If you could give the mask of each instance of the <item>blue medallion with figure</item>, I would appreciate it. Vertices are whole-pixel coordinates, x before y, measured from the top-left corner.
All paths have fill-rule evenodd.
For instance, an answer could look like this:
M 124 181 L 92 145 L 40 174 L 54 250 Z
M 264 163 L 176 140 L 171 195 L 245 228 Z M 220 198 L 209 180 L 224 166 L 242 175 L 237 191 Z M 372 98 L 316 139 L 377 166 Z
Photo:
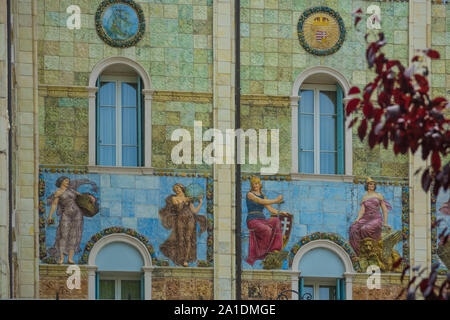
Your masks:
M 145 30 L 145 21 L 141 7 L 138 4 L 131 0 L 105 0 L 99 6 L 96 13 L 96 27 L 98 35 L 109 45 L 116 47 L 129 47 L 135 45 L 142 37 Z

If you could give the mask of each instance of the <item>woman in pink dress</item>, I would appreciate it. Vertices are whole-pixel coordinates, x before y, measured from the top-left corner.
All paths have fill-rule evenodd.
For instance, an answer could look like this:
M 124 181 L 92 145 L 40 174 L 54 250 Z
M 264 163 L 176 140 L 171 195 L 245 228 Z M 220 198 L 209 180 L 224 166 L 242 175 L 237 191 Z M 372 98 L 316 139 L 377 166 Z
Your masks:
M 274 208 L 269 205 L 282 202 L 283 196 L 279 195 L 276 199 L 271 200 L 266 198 L 262 192 L 262 185 L 259 178 L 253 177 L 251 180 L 251 191 L 248 192 L 246 200 L 248 212 L 246 223 L 249 230 L 249 255 L 246 262 L 253 266 L 256 260 L 263 260 L 269 252 L 275 252 L 282 249 L 282 232 L 280 219 L 276 217 L 272 217 L 267 220 L 262 212 L 265 207 L 271 214 L 289 215 L 288 213 L 274 209 Z
M 359 256 L 360 241 L 366 238 L 370 238 L 379 241 L 381 237 L 383 227 L 390 229 L 392 228 L 387 224 L 388 214 L 388 210 L 392 210 L 391 206 L 380 193 L 375 192 L 376 188 L 375 181 L 369 178 L 366 183 L 365 189 L 367 192 L 363 197 L 361 204 L 361 208 L 358 214 L 358 218 L 353 223 L 350 227 L 349 236 L 350 244 L 354 250 L 357 256 Z M 381 207 L 382 214 L 379 212 Z

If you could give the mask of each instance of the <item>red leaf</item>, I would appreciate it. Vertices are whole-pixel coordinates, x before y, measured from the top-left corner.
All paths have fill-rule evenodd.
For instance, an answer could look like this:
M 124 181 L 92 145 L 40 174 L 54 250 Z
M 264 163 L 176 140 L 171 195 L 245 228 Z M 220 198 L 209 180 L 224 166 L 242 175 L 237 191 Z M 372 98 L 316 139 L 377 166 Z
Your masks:
M 428 81 L 424 76 L 417 74 L 414 75 L 414 76 L 421 89 L 418 91 L 424 93 L 428 92 L 429 87 L 428 86 Z
M 359 127 L 358 128 L 358 134 L 361 141 L 363 140 L 366 134 L 367 128 L 367 120 L 365 119 L 363 119 Z
M 440 57 L 440 55 L 438 51 L 430 49 L 428 49 L 424 51 L 427 56 L 432 59 L 439 59 Z
M 358 94 L 360 93 L 360 89 L 357 87 L 353 87 L 349 90 L 348 95 Z
M 355 20 L 355 24 L 353 25 L 357 26 L 357 25 L 360 21 L 362 18 L 359 16 L 357 16 Z
M 349 125 L 349 128 L 353 127 L 354 124 L 358 121 L 358 117 L 354 117 L 356 118 L 352 119 Z
M 431 179 L 432 181 L 429 171 L 428 167 L 422 175 L 421 181 L 422 187 L 425 191 L 428 191 L 430 187 L 431 183 Z
M 432 154 L 432 161 L 431 159 L 433 169 L 434 171 L 438 171 L 440 169 L 441 165 L 441 159 L 439 153 L 436 151 L 435 150 Z
M 346 111 L 347 115 L 348 115 L 355 111 L 360 102 L 360 99 L 358 98 L 354 98 L 349 101 L 346 107 Z
M 412 60 L 412 62 L 416 62 L 420 60 L 420 56 L 414 56 Z
M 373 107 L 372 103 L 368 102 L 365 102 L 363 107 L 363 111 L 364 115 L 368 118 L 370 118 L 372 117 Z

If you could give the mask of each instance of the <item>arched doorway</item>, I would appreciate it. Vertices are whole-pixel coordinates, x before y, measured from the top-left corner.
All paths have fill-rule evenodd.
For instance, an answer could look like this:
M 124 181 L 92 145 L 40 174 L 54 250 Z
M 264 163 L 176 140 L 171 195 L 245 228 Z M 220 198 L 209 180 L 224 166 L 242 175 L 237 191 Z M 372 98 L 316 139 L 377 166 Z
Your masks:
M 126 234 L 112 234 L 102 238 L 96 242 L 89 255 L 87 270 L 89 274 L 89 290 L 88 294 L 90 300 L 99 299 L 128 300 L 151 300 L 151 273 L 153 269 L 151 257 L 146 248 L 139 240 Z
M 302 299 L 321 300 L 352 300 L 352 276 L 354 272 L 352 262 L 347 253 L 338 245 L 331 241 L 322 239 L 309 242 L 300 248 L 293 260 L 292 267 L 292 271 L 300 272 L 300 279 L 293 279 L 292 284 L 293 290 L 297 291 Z M 292 299 L 299 299 L 296 294 Z

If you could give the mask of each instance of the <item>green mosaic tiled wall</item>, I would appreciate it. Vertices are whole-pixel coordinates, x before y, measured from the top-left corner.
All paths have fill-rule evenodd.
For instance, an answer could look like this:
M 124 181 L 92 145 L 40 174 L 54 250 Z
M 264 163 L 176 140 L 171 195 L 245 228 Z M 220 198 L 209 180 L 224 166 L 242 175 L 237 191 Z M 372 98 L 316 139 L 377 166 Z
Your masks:
M 431 41 L 433 49 L 437 50 L 440 54 L 440 60 L 432 60 L 431 67 L 431 93 L 433 97 L 440 96 L 450 100 L 450 5 L 432 4 L 432 10 Z
M 84 98 L 68 98 L 48 97 L 40 97 L 41 106 L 46 105 L 40 108 L 39 113 L 40 161 L 41 164 L 58 164 L 81 165 L 88 165 L 88 99 Z
M 308 67 L 321 65 L 331 67 L 341 72 L 351 84 L 362 87 L 373 78 L 373 73 L 367 71 L 365 56 L 366 44 L 364 38 L 366 31 L 366 14 L 355 30 L 353 24 L 351 13 L 360 7 L 365 13 L 368 6 L 372 4 L 378 5 L 381 10 L 381 27 L 387 41 L 384 51 L 389 57 L 399 59 L 403 64 L 408 64 L 408 2 L 393 2 L 334 0 L 319 0 L 314 2 L 299 0 L 241 0 L 241 78 L 242 94 L 283 96 L 290 96 L 293 84 L 299 74 Z M 297 25 L 300 15 L 308 8 L 321 5 L 330 7 L 341 15 L 346 27 L 346 41 L 337 53 L 327 56 L 315 56 L 306 52 L 300 44 L 297 35 Z M 361 143 L 354 133 L 353 144 L 353 174 L 358 175 L 401 177 L 408 177 L 408 157 L 393 157 L 392 152 L 378 149 L 370 150 L 367 143 Z M 283 154 L 280 167 L 284 170 L 290 171 L 291 157 L 289 147 L 291 143 L 290 126 L 291 115 L 289 111 L 284 115 L 278 116 L 270 128 L 285 127 L 288 134 L 280 136 L 280 154 Z M 268 107 L 259 107 L 263 110 L 254 110 L 252 114 L 265 116 L 269 111 Z M 243 126 L 250 127 L 251 117 L 242 117 Z M 371 30 L 374 37 L 380 30 Z
M 39 84 L 58 84 L 87 86 L 89 74 L 95 64 L 102 59 L 111 56 L 124 56 L 139 62 L 149 73 L 152 83 L 152 89 L 157 90 L 212 92 L 212 0 L 155 0 L 137 1 L 142 7 L 146 21 L 146 30 L 143 38 L 136 46 L 124 49 L 109 47 L 96 34 L 94 15 L 101 0 L 38 0 L 39 36 L 38 54 L 39 64 Z M 65 10 L 71 5 L 78 5 L 81 10 L 81 29 L 69 30 L 66 25 L 66 20 L 70 16 Z
M 278 173 L 283 174 L 287 174 L 291 172 L 291 111 L 290 107 L 259 106 L 241 105 L 241 121 L 242 129 L 246 130 L 251 129 L 279 129 L 279 158 L 280 164 Z M 244 172 L 260 172 L 261 167 L 268 167 L 268 165 L 254 164 L 248 164 L 248 139 L 246 139 L 246 164 L 242 165 L 241 170 Z M 270 132 L 267 137 L 268 144 L 267 151 L 270 157 L 271 143 Z
M 171 160 L 171 149 L 180 142 L 171 140 L 171 136 L 173 131 L 180 128 L 188 130 L 193 140 L 194 138 L 194 121 L 202 121 L 203 132 L 212 127 L 212 103 L 199 103 L 166 101 L 164 102 L 152 102 L 152 166 L 157 168 L 198 169 L 207 169 L 211 167 L 206 164 L 194 164 L 194 146 L 191 142 L 191 154 L 192 164 L 184 164 L 176 165 Z M 204 141 L 202 144 L 204 149 L 209 143 Z

